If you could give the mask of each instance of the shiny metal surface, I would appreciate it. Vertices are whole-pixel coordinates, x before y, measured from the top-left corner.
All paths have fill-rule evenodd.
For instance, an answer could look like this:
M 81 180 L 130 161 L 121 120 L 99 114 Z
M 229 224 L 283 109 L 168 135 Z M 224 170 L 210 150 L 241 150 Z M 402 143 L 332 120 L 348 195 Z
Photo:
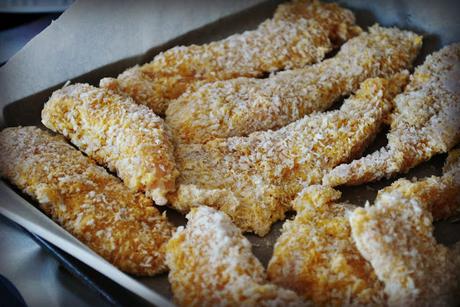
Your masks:
M 23 230 L 1 215 L 0 216 L 0 273 L 9 279 L 16 287 L 23 297 L 28 306 L 90 306 L 110 306 L 94 292 L 90 290 L 79 280 L 70 274 L 67 270 L 63 269 L 57 261 L 44 250 L 29 236 Z M 2 298 L 0 298 L 0 305 L 8 302 L 2 302 Z
M 32 239 L 7 223 L 5 218 L 0 217 L 0 272 L 12 281 L 19 289 L 30 306 L 104 306 L 104 302 L 81 283 L 65 271 L 60 269 L 56 261 L 42 250 Z M 344 0 L 338 2 L 354 10 L 360 25 L 365 26 L 378 22 L 385 26 L 397 26 L 424 34 L 424 46 L 417 63 L 421 63 L 426 55 L 448 43 L 460 40 L 460 20 L 457 15 L 460 10 L 460 2 L 452 0 L 428 1 L 398 1 L 394 0 L 384 1 Z M 38 124 L 42 103 L 49 93 L 41 93 L 10 105 L 4 115 L 7 125 L 30 124 Z M 203 31 L 189 34 L 174 41 L 175 45 L 211 40 L 242 29 L 253 27 L 256 22 L 264 18 L 264 13 L 254 13 L 254 18 L 236 19 L 236 24 L 223 23 L 208 28 Z M 378 189 L 390 184 L 392 180 L 386 180 L 362 186 L 342 189 L 344 199 L 361 206 L 366 200 L 372 201 Z M 252 235 L 248 236 L 253 244 L 254 253 L 265 265 L 271 257 L 272 246 L 279 234 L 281 223 L 277 223 L 267 237 L 261 238 Z M 447 221 L 436 225 L 436 237 L 446 245 L 460 240 L 460 224 Z M 440 155 L 428 163 L 423 164 L 404 176 L 410 178 L 414 176 L 421 177 L 439 173 L 446 155 Z M 138 279 L 143 283 L 166 297 L 171 295 L 166 277 L 164 274 L 158 277 Z M 108 71 L 120 71 L 125 67 L 115 64 L 104 69 Z M 90 75 L 86 75 L 82 78 L 98 79 L 98 74 L 105 75 L 105 71 L 98 71 Z M 382 132 L 371 151 L 381 145 L 385 138 Z M 179 224 L 183 224 L 183 219 L 175 217 Z M 269 5 L 273 7 L 273 1 Z

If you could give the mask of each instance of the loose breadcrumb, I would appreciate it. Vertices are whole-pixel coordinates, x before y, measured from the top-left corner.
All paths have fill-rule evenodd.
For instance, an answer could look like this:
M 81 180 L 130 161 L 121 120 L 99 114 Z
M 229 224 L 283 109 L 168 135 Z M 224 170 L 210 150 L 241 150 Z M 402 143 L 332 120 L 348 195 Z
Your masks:
M 268 266 L 268 275 L 270 280 L 276 284 L 293 290 L 306 299 L 312 300 L 316 306 L 358 306 L 369 305 L 378 306 L 385 305 L 385 297 L 382 284 L 377 278 L 372 267 L 361 255 L 353 242 L 347 214 L 356 208 L 352 205 L 334 202 L 340 198 L 340 192 L 336 191 L 329 187 L 311 186 L 303 190 L 294 202 L 294 208 L 297 212 L 295 219 L 284 223 L 281 235 L 276 242 L 273 254 Z
M 159 205 L 165 205 L 167 201 L 165 197 L 167 193 L 175 190 L 175 179 L 179 175 L 175 165 L 172 142 L 163 120 L 146 107 L 137 104 L 130 98 L 115 94 L 105 89 L 101 89 L 85 84 L 75 84 L 63 88 L 54 92 L 42 111 L 42 123 L 52 130 L 60 133 L 69 138 L 71 142 L 100 164 L 106 166 L 120 177 L 128 187 L 134 191 L 143 191 Z
M 166 123 L 172 130 L 175 141 L 182 143 L 203 143 L 218 137 L 243 136 L 253 132 L 279 128 L 315 111 L 324 111 L 340 98 L 356 90 L 361 82 L 370 77 L 388 77 L 397 72 L 410 67 L 422 44 L 422 38 L 414 33 L 393 28 L 383 28 L 376 25 L 365 32 L 345 43 L 336 56 L 312 66 L 300 69 L 278 73 L 266 79 L 241 78 L 205 84 L 198 89 L 186 91 L 182 96 L 170 103 L 166 113 Z
M 252 253 L 250 243 L 225 214 L 208 207 L 203 206 L 193 209 L 187 216 L 188 222 L 186 228 L 179 227 L 167 246 L 166 260 L 170 269 L 169 278 L 176 303 L 181 306 L 308 306 L 294 292 L 280 288 L 267 282 L 265 273 L 261 264 Z
M 410 169 L 439 153 L 445 153 L 460 141 L 460 42 L 446 47 L 427 57 L 424 64 L 416 68 L 409 84 L 403 93 L 397 96 L 395 100 L 396 109 L 392 117 L 391 129 L 388 135 L 388 145 L 380 150 L 349 164 L 340 165 L 323 178 L 325 184 L 335 186 L 343 184 L 356 185 L 406 172 Z
M 177 182 L 178 188 L 176 192 L 168 195 L 172 207 L 185 213 L 193 207 L 204 204 L 221 210 L 228 214 L 243 231 L 252 231 L 261 236 L 268 232 L 272 223 L 283 218 L 285 213 L 290 207 L 290 203 L 304 185 L 320 183 L 324 173 L 341 163 L 359 155 L 373 138 L 391 109 L 391 100 L 401 89 L 407 80 L 407 73 L 396 76 L 391 80 L 375 78 L 365 81 L 356 95 L 346 100 L 340 110 L 314 114 L 297 121 L 277 131 L 256 132 L 246 137 L 235 137 L 227 139 L 217 139 L 204 144 L 181 144 L 176 147 L 176 161 L 180 174 Z
M 400 180 L 387 189 L 380 191 L 374 205 L 356 209 L 350 217 L 353 238 L 360 252 L 372 265 L 379 279 L 384 282 L 390 305 L 395 306 L 453 306 L 459 284 L 460 272 L 458 247 L 457 252 L 437 243 L 433 235 L 433 216 L 430 211 L 439 212 L 439 207 L 442 202 L 444 187 L 436 187 L 432 178 L 414 183 L 406 180 Z M 453 154 L 451 162 L 456 164 L 447 166 L 447 173 L 440 179 L 442 186 L 444 177 L 455 178 L 458 194 L 460 181 L 460 150 Z M 459 204 L 457 195 L 457 208 Z M 451 199 L 443 199 L 447 202 Z M 446 206 L 451 206 L 448 202 Z
M 90 248 L 122 270 L 137 275 L 153 275 L 167 270 L 164 261 L 165 246 L 173 231 L 173 227 L 167 220 L 152 204 L 151 200 L 140 194 L 131 192 L 115 177 L 67 143 L 62 137 L 52 136 L 48 133 L 35 127 L 25 127 L 23 128 L 7 128 L 0 133 L 0 175 L 8 180 L 36 200 L 44 212 Z
M 101 80 L 100 85 L 130 95 L 138 103 L 147 105 L 156 113 L 161 115 L 165 112 L 170 100 L 178 97 L 188 88 L 193 87 L 198 83 L 230 79 L 243 76 L 248 77 L 257 77 L 269 72 L 300 67 L 318 62 L 324 58 L 326 54 L 334 48 L 334 44 L 339 44 L 360 32 L 360 28 L 355 25 L 354 15 L 348 10 L 342 8 L 335 4 L 323 4 L 317 1 L 297 1 L 293 3 L 281 5 L 276 18 L 265 21 L 257 29 L 234 35 L 222 40 L 203 45 L 178 46 L 157 55 L 152 62 L 131 68 L 121 74 L 116 78 L 105 78 Z

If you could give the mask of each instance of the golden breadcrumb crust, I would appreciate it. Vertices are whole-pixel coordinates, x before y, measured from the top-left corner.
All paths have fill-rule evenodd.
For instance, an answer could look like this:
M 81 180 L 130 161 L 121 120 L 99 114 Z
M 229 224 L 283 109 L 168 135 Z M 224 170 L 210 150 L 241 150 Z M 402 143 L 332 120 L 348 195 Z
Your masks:
M 293 290 L 305 298 L 313 301 L 316 306 L 342 306 L 385 305 L 385 297 L 382 284 L 377 278 L 371 265 L 361 256 L 354 243 L 351 236 L 351 230 L 348 219 L 348 215 L 355 207 L 351 205 L 336 202 L 340 197 L 340 192 L 336 191 L 329 187 L 311 186 L 303 190 L 293 203 L 297 214 L 293 220 L 284 223 L 281 235 L 275 245 L 273 255 L 268 266 L 268 275 L 270 280 L 276 284 Z
M 354 15 L 348 10 L 342 8 L 335 4 L 323 4 L 316 1 L 298 1 L 291 4 L 281 5 L 276 18 L 265 21 L 255 30 L 233 35 L 223 40 L 202 45 L 178 46 L 161 53 L 154 58 L 152 62 L 126 70 L 116 78 L 105 78 L 101 80 L 100 85 L 130 95 L 138 103 L 147 105 L 156 113 L 161 115 L 166 111 L 169 101 L 178 97 L 188 88 L 192 87 L 198 83 L 230 79 L 243 76 L 248 77 L 257 77 L 269 72 L 300 67 L 320 61 L 334 48 L 334 44 L 339 44 L 360 32 L 360 28 L 355 25 Z
M 443 177 L 437 179 L 431 178 L 414 183 L 407 180 L 400 180 L 388 188 L 380 191 L 374 205 L 356 209 L 350 217 L 353 238 L 360 252 L 372 265 L 379 279 L 384 282 L 390 306 L 439 306 L 454 305 L 455 297 L 458 293 L 460 274 L 460 257 L 459 248 L 450 250 L 446 247 L 437 243 L 433 235 L 433 216 L 430 211 L 439 212 L 443 197 L 442 193 L 445 189 L 443 179 L 448 178 L 455 178 L 458 194 L 460 181 L 460 151 L 456 150 L 452 155 Z M 441 184 L 438 192 L 436 185 L 432 185 L 433 180 L 439 180 Z M 444 205 L 451 207 L 449 197 Z M 457 209 L 460 204 L 457 197 Z M 446 210 L 441 210 L 444 217 Z M 436 208 L 432 205 L 437 203 Z
M 301 19 L 309 19 L 314 20 L 321 24 L 326 30 L 331 41 L 337 46 L 341 44 L 362 31 L 360 27 L 355 24 L 355 17 L 352 11 L 342 8 L 336 3 L 323 3 L 317 0 L 293 0 L 279 5 L 274 13 L 273 20 L 286 20 L 295 21 Z
M 343 184 L 356 185 L 406 172 L 410 169 L 439 153 L 445 153 L 460 141 L 460 43 L 447 46 L 427 57 L 423 65 L 416 68 L 405 91 L 395 98 L 395 110 L 392 116 L 391 130 L 388 134 L 388 145 L 378 151 L 360 159 L 344 165 L 340 165 L 324 178 L 324 183 L 335 186 Z
M 209 207 L 201 206 L 192 210 L 187 216 L 188 222 L 186 228 L 180 226 L 167 245 L 166 261 L 170 269 L 169 278 L 176 303 L 181 306 L 308 306 L 292 291 L 283 289 L 268 283 L 262 265 L 252 253 L 250 243 L 225 214 Z
M 448 218 L 454 216 L 460 212 L 460 150 L 452 150 L 449 155 L 443 170 L 443 175 L 440 177 L 436 176 L 432 176 L 423 180 L 411 181 L 404 179 L 397 180 L 390 186 L 380 191 L 377 197 L 381 194 L 391 193 L 393 191 L 397 191 L 408 199 L 414 195 L 424 203 L 429 204 L 429 209 L 435 221 Z
M 42 210 L 65 229 L 97 253 L 122 270 L 137 275 L 153 275 L 167 270 L 164 261 L 165 246 L 174 228 L 144 195 L 130 192 L 121 181 L 67 143 L 62 137 L 52 136 L 48 133 L 35 127 L 18 128 L 7 128 L 0 133 L 0 175 L 18 187 L 38 202 Z
M 373 138 L 391 109 L 391 100 L 407 82 L 407 74 L 399 74 L 390 81 L 385 79 L 369 79 L 362 84 L 360 90 L 352 97 L 346 100 L 340 110 L 314 114 L 297 121 L 277 131 L 256 132 L 246 137 L 235 137 L 227 139 L 217 139 L 204 144 L 183 144 L 176 146 L 176 161 L 180 174 L 177 181 L 178 189 L 168 197 L 173 208 L 186 213 L 192 207 L 204 204 L 221 210 L 228 214 L 243 231 L 252 231 L 261 236 L 268 232 L 272 223 L 283 218 L 286 211 L 290 209 L 290 203 L 303 186 L 321 182 L 323 174 L 335 166 L 361 154 L 365 147 Z
M 167 193 L 175 190 L 175 179 L 179 175 L 175 165 L 172 142 L 163 120 L 146 107 L 137 104 L 130 98 L 115 94 L 105 89 L 101 89 L 85 84 L 75 84 L 63 88 L 54 92 L 42 111 L 42 121 L 45 126 L 64 135 L 81 150 L 100 164 L 106 166 L 118 175 L 131 190 L 144 192 L 159 205 L 165 205 L 167 201 L 165 197 Z
M 370 77 L 389 77 L 395 73 L 410 67 L 422 44 L 422 38 L 414 33 L 393 28 L 384 28 L 376 25 L 345 43 L 335 57 L 306 68 L 278 73 L 265 79 L 247 78 L 240 78 L 206 84 L 197 89 L 189 90 L 169 104 L 166 114 L 166 123 L 172 130 L 175 141 L 182 143 L 203 143 L 218 137 L 243 136 L 256 131 L 280 128 L 315 111 L 324 111 L 340 98 L 345 96 L 356 90 L 361 82 Z

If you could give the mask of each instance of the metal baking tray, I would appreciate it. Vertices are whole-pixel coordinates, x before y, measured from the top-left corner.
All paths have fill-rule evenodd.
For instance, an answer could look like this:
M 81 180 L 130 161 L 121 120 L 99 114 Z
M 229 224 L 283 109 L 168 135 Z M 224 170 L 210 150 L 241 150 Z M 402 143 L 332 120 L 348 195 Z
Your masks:
M 426 55 L 449 43 L 460 41 L 460 20 L 456 15 L 460 10 L 460 2 L 454 0 L 430 1 L 385 1 L 343 0 L 340 4 L 353 10 L 357 18 L 357 23 L 364 28 L 377 22 L 384 26 L 394 26 L 411 30 L 424 35 L 424 45 L 415 65 L 422 63 Z M 149 61 L 159 52 L 176 45 L 188 45 L 192 43 L 203 43 L 226 37 L 231 34 L 256 27 L 258 23 L 271 16 L 278 1 L 270 1 L 213 23 L 175 39 L 164 45 L 155 47 L 146 53 L 132 58 L 128 58 L 87 73 L 70 81 L 74 82 L 85 82 L 96 85 L 101 77 L 114 76 L 131 66 Z M 105 277 L 79 260 L 81 255 L 71 255 L 36 235 L 31 234 L 38 242 L 76 276 L 107 299 L 109 303 L 116 305 L 127 305 L 127 298 L 134 294 L 125 293 L 125 299 L 120 299 L 120 286 L 110 279 L 120 282 L 113 275 L 105 273 Z M 357 187 L 338 188 L 343 192 L 342 199 L 362 206 L 367 200 L 372 202 L 378 190 L 390 184 L 399 177 L 413 178 L 440 174 L 446 155 L 438 155 L 428 162 L 417 167 L 406 174 L 390 180 L 385 180 Z M 63 79 L 61 84 L 5 106 L 2 110 L 6 126 L 40 125 L 40 113 L 44 103 L 53 91 L 67 81 Z M 262 238 L 250 234 L 246 235 L 253 245 L 253 253 L 266 265 L 271 257 L 273 244 L 279 235 L 282 222 L 278 222 L 272 228 L 270 233 Z M 154 296 L 149 302 L 164 306 L 166 301 L 171 301 L 172 295 L 167 279 L 167 273 L 154 277 L 134 279 L 161 296 Z M 435 236 L 440 242 L 448 245 L 460 240 L 460 223 L 453 219 L 436 223 Z M 3 201 L 14 202 L 26 201 L 38 208 L 36 203 L 8 184 L 0 182 L 0 196 Z M 387 131 L 382 131 L 367 151 L 371 152 L 385 144 Z M 186 219 L 170 209 L 166 209 L 169 218 L 177 225 L 183 225 Z M 15 221 L 27 228 L 26 218 L 12 217 Z M 148 302 L 137 300 L 139 304 Z M 144 298 L 149 299 L 145 294 Z

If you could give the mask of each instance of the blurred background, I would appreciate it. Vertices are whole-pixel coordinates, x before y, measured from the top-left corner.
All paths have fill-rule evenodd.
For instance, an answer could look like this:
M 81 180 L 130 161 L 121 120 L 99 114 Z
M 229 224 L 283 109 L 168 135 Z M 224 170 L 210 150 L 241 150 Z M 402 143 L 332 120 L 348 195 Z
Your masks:
M 53 306 L 116 306 L 125 305 L 129 302 L 139 303 L 133 295 L 96 272 L 82 266 L 79 261 L 50 245 L 39 237 L 30 233 L 15 223 L 0 215 L 0 280 L 0 307 Z M 42 31 L 62 14 L 75 0 L 0 0 L 0 66 L 4 65 L 7 61 L 34 37 Z M 95 290 L 88 276 L 102 282 Z M 105 288 L 120 295 L 114 296 L 105 296 Z M 84 272 L 84 276 L 78 276 Z
M 2 65 L 31 39 L 49 25 L 53 20 L 57 19 L 64 10 L 74 2 L 74 0 L 2 0 L 0 3 L 0 66 Z
M 0 215 L 0 307 L 13 305 L 4 304 L 7 290 L 11 299 L 15 297 L 9 281 L 19 289 L 26 302 L 31 306 L 84 306 L 141 305 L 133 295 L 103 276 L 36 236 L 30 234 L 15 223 Z M 335 0 L 354 10 L 360 25 L 369 25 L 378 20 L 384 25 L 396 25 L 425 34 L 424 56 L 445 44 L 459 40 L 460 22 L 459 14 L 460 0 L 439 0 L 435 1 L 425 0 L 381 0 L 377 1 L 359 0 Z M 0 0 L 0 66 L 4 65 L 14 54 L 61 15 L 75 0 Z M 105 51 L 104 55 L 109 55 L 118 48 L 117 41 L 124 39 L 114 36 L 113 43 Z M 96 8 L 96 13 L 101 11 L 101 0 L 85 0 Z M 177 8 L 179 1 L 171 0 L 157 2 Z M 156 49 L 141 57 L 139 62 L 144 62 L 151 58 Z M 68 60 L 77 55 L 84 56 L 84 51 L 78 54 L 65 55 Z M 78 22 L 88 15 L 85 10 L 84 15 L 79 15 Z M 189 43 L 202 38 L 196 34 Z M 211 0 L 201 0 L 210 6 Z M 10 280 L 5 282 L 1 275 L 6 277 Z M 196 7 L 200 0 L 195 0 L 194 5 Z M 259 21 L 253 20 L 254 26 Z M 270 0 L 275 3 L 280 0 Z M 183 38 L 182 43 L 189 38 Z M 110 13 L 114 12 L 110 6 Z

